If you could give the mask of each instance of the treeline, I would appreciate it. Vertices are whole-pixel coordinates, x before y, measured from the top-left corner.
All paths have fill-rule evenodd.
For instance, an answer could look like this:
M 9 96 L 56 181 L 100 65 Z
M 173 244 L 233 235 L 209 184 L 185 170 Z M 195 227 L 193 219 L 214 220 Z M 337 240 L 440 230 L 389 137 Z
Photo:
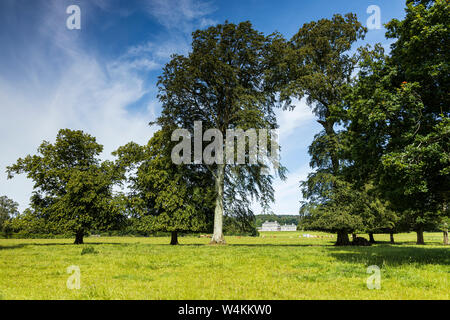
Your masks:
M 174 55 L 164 68 L 157 84 L 163 112 L 153 124 L 159 129 L 145 146 L 131 142 L 114 151 L 115 161 L 101 161 L 99 156 L 103 149 L 94 137 L 81 131 L 60 130 L 54 144 L 44 141 L 35 155 L 22 158 L 7 168 L 8 178 L 24 173 L 35 182 L 30 209 L 5 224 L 10 228 L 72 233 L 79 244 L 90 230 L 119 230 L 133 219 L 133 229 L 141 233 L 171 232 L 171 244 L 178 244 L 178 232 L 212 232 L 211 244 L 224 244 L 224 226 L 255 234 L 256 221 L 251 206 L 253 201 L 259 202 L 265 213 L 270 213 L 270 205 L 274 199 L 273 178 L 285 178 L 286 169 L 276 161 L 259 158 L 257 163 L 251 163 L 249 154 L 245 154 L 245 165 L 225 161 L 225 154 L 238 158 L 238 148 L 225 146 L 222 137 L 207 130 L 214 128 L 223 133 L 228 129 L 256 130 L 278 128 L 275 109 L 282 108 L 287 112 L 293 109 L 292 98 L 305 98 L 323 129 L 315 138 L 309 149 L 313 171 L 301 185 L 303 197 L 300 212 L 300 228 L 337 232 L 337 245 L 350 245 L 348 234 L 411 231 L 417 232 L 417 244 L 423 244 L 423 231 L 439 229 L 446 235 L 449 218 L 450 176 L 449 40 L 450 4 L 445 0 L 408 0 L 404 21 L 393 20 L 388 23 L 386 37 L 395 40 L 388 56 L 380 44 L 355 48 L 355 44 L 364 38 L 367 31 L 354 14 L 338 15 L 304 24 L 289 41 L 276 32 L 267 36 L 254 29 L 250 22 L 221 24 L 193 32 L 191 52 L 186 55 Z M 187 140 L 197 127 L 198 121 L 202 123 L 203 137 Z M 127 185 L 129 192 L 115 192 L 113 187 Z M 182 164 L 172 160 L 174 153 L 181 153 Z M 174 129 L 184 129 L 183 134 L 174 137 Z M 177 139 L 183 139 L 183 148 L 179 148 Z M 198 162 L 203 157 L 214 161 Z M 205 140 L 210 144 L 200 149 Z
M 255 218 L 256 223 L 255 221 L 257 227 L 261 227 L 263 222 L 268 221 L 275 221 L 279 223 L 280 225 L 289 224 L 293 224 L 298 225 L 299 223 L 299 215 L 282 215 L 266 214 L 262 214 L 260 215 L 256 215 Z

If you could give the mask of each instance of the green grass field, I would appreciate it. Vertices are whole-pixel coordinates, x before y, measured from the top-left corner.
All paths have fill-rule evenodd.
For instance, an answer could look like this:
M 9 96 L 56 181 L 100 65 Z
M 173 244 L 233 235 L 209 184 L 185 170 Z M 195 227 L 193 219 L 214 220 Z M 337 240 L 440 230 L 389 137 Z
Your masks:
M 396 235 L 397 245 L 388 244 L 388 235 L 374 235 L 379 244 L 369 247 L 333 247 L 333 238 L 298 238 L 303 233 L 326 235 L 318 232 L 276 232 L 263 234 L 259 237 L 226 237 L 227 246 L 208 246 L 209 239 L 197 237 L 181 237 L 179 246 L 168 246 L 169 238 L 159 237 L 144 238 L 132 237 L 85 238 L 85 244 L 80 246 L 72 245 L 73 239 L 0 239 L 0 299 L 6 299 L 449 299 L 450 259 L 450 248 L 441 245 L 442 233 L 425 233 L 426 246 L 415 246 L 415 233 Z M 369 265 L 378 265 L 381 269 L 381 289 L 368 290 L 366 281 L 370 274 L 366 273 Z M 81 288 L 69 290 L 66 284 L 68 278 L 67 267 L 72 265 L 79 266 L 81 273 Z M 80 254 L 85 247 L 94 247 L 95 253 Z

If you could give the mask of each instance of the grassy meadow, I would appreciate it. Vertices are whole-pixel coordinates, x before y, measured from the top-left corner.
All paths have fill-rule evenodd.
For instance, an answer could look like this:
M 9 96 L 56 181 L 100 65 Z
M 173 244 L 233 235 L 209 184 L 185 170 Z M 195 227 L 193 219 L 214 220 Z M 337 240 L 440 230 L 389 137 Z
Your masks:
M 226 237 L 227 246 L 210 246 L 208 237 L 179 237 L 180 246 L 169 246 L 169 237 L 86 237 L 84 245 L 72 245 L 73 239 L 0 239 L 0 299 L 450 299 L 450 248 L 442 245 L 442 233 L 425 233 L 426 246 L 416 246 L 414 233 L 395 235 L 396 245 L 388 244 L 389 235 L 374 235 L 379 244 L 368 247 L 333 247 L 334 238 L 326 237 L 324 233 L 312 232 L 263 232 L 260 237 Z M 366 273 L 369 265 L 378 265 L 381 269 L 381 289 L 368 290 L 366 281 L 370 274 Z M 81 289 L 68 289 L 66 283 L 69 276 L 66 269 L 72 265 L 79 266 L 81 274 Z M 298 237 L 304 233 L 319 235 L 323 238 L 310 238 Z

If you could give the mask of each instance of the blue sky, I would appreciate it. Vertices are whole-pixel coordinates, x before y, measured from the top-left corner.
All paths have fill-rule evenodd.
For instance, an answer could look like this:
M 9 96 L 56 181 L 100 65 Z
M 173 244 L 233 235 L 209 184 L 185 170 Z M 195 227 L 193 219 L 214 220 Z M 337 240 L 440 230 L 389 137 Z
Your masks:
M 109 0 L 1 0 L 0 5 L 0 135 L 0 171 L 4 172 L 7 165 L 14 163 L 17 158 L 34 153 L 43 139 L 53 141 L 59 128 L 81 129 L 95 136 L 105 148 L 102 158 L 112 159 L 110 152 L 130 141 L 145 144 L 156 129 L 148 127 L 148 122 L 154 120 L 160 112 L 160 104 L 157 99 L 156 79 L 172 53 L 186 54 L 189 50 L 192 31 L 229 20 L 236 23 L 250 19 L 256 29 L 267 34 L 277 30 L 289 39 L 304 23 L 322 18 L 329 18 L 335 13 L 355 12 L 364 25 L 370 15 L 366 11 L 370 5 L 380 6 L 382 23 L 404 16 L 404 0 L 365 1 L 361 0 L 270 1 L 266 0 L 216 1 L 190 0 L 133 0 L 129 1 Z M 299 182 L 310 172 L 308 146 L 320 128 L 305 101 L 297 101 L 295 111 L 278 111 L 282 162 L 289 170 L 287 181 L 275 181 L 276 201 L 272 208 L 276 214 L 297 214 L 301 197 Z M 6 195 L 19 203 L 21 211 L 28 206 L 33 184 L 22 175 L 7 181 L 5 173 L 0 175 L 0 195 Z M 81 30 L 68 30 L 66 8 L 74 3 L 81 8 Z M 390 42 L 384 38 L 384 28 L 369 31 L 364 41 L 358 44 L 381 42 L 388 49 Z

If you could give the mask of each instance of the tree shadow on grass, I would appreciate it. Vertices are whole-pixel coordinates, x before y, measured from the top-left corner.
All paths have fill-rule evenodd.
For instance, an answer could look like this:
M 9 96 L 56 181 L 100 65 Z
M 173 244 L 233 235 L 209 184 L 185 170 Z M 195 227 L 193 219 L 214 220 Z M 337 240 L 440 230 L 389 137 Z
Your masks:
M 9 245 L 4 246 L 0 245 L 0 250 L 17 249 L 22 248 L 26 246 L 68 246 L 81 247 L 85 245 L 128 245 L 128 243 L 117 243 L 97 242 L 87 242 L 81 245 L 77 245 L 72 243 L 36 243 L 30 242 L 28 243 L 24 243 Z
M 391 265 L 396 266 L 406 264 L 421 264 L 426 265 L 430 264 L 437 265 L 450 265 L 450 252 L 449 248 L 435 247 L 420 247 L 404 246 L 404 247 L 388 245 L 376 245 L 378 246 L 364 247 L 355 247 L 351 246 L 343 247 L 326 247 L 330 255 L 340 261 L 351 263 L 364 263 L 368 265 L 377 265 L 381 267 L 383 265 Z
M 26 246 L 26 244 L 14 244 L 16 245 L 2 246 L 0 244 L 0 250 L 18 249 Z

